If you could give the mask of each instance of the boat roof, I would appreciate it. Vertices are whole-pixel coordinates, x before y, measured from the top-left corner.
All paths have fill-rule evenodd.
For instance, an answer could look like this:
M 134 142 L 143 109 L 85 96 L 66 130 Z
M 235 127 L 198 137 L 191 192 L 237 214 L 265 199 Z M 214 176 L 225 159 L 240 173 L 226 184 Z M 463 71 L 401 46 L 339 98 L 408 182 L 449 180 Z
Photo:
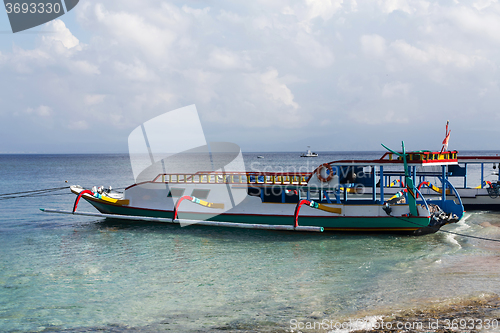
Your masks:
M 414 151 L 412 152 L 407 152 L 407 164 L 414 166 L 441 165 L 455 165 L 459 163 L 457 157 L 458 151 L 446 151 L 442 152 L 424 151 Z M 404 163 L 403 159 L 399 156 L 395 154 L 387 152 L 380 159 L 370 160 L 345 160 L 333 161 L 328 164 L 333 165 L 354 165 L 365 166 L 370 165 L 374 166 L 395 165 L 403 165 Z
M 458 158 L 458 162 L 463 163 L 500 163 L 500 156 L 459 156 Z

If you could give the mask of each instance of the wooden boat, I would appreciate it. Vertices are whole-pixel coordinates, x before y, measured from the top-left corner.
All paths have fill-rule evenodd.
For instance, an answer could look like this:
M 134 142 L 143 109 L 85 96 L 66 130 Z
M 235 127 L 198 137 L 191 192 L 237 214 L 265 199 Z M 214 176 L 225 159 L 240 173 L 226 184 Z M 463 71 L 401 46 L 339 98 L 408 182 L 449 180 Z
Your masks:
M 455 188 L 459 195 L 465 209 L 470 210 L 500 210 L 500 179 L 495 171 L 500 164 L 500 156 L 486 156 L 482 155 L 468 156 L 463 156 L 457 155 L 458 164 L 448 166 L 445 171 L 446 177 L 455 183 Z M 424 195 L 441 194 L 442 190 L 434 185 L 429 179 L 438 178 L 437 183 L 439 184 L 442 177 L 442 172 L 438 172 L 431 170 L 417 170 L 416 174 L 421 190 Z M 486 175 L 487 166 L 493 166 L 493 171 Z M 454 193 L 448 190 L 447 194 L 454 196 Z M 471 183 L 479 186 L 470 187 Z
M 447 173 L 443 174 L 443 195 L 426 201 L 415 184 L 415 167 L 425 165 L 444 167 L 458 164 L 456 152 L 428 153 L 406 153 L 404 149 L 399 153 L 391 150 L 378 160 L 355 160 L 335 161 L 318 166 L 313 173 L 237 172 L 218 168 L 214 171 L 157 173 L 150 179 L 128 186 L 122 194 L 104 189 L 88 190 L 76 185 L 71 187 L 71 191 L 78 196 L 72 211 L 43 210 L 47 212 L 63 213 L 149 221 L 179 223 L 183 225 L 195 223 L 203 225 L 263 229 L 310 231 L 400 232 L 417 235 L 435 232 L 444 225 L 458 221 L 463 215 L 464 211 L 459 195 L 447 178 Z M 392 172 L 404 172 L 405 189 L 400 197 L 392 200 L 385 192 L 386 184 Z M 81 197 L 97 209 L 101 213 L 88 213 L 75 211 Z M 446 198 L 447 188 L 455 194 L 452 200 Z M 365 190 L 371 188 L 370 194 Z
M 424 166 L 410 166 L 416 186 L 426 198 L 432 198 L 436 196 L 443 196 L 442 183 L 443 173 L 445 178 L 454 184 L 455 191 L 457 192 L 465 209 L 470 210 L 500 210 L 500 179 L 495 170 L 500 167 L 500 156 L 461 156 L 455 151 L 451 153 L 457 154 L 457 164 L 443 166 L 440 168 Z M 404 173 L 400 171 L 391 171 L 385 173 L 384 192 L 386 195 L 393 196 L 400 192 L 404 185 Z M 410 155 L 415 154 L 423 156 L 438 156 L 439 152 L 425 151 L 427 152 L 410 153 Z M 456 198 L 455 193 L 448 188 L 445 193 L 452 198 Z M 373 189 L 367 188 L 364 193 L 369 195 Z M 486 171 L 489 166 L 493 166 L 491 172 Z M 381 190 L 379 187 L 376 190 L 379 194 Z M 468 185 L 472 183 L 473 187 Z
M 448 176 L 462 181 L 462 186 L 457 186 L 457 190 L 462 199 L 465 208 L 470 209 L 477 209 L 500 210 L 500 177 L 496 171 L 491 173 L 493 180 L 486 180 L 485 169 L 486 165 L 492 165 L 494 171 L 500 166 L 500 156 L 458 156 L 459 165 L 449 169 Z M 470 171 L 471 167 L 479 168 L 480 178 L 475 178 L 476 184 L 479 180 L 479 186 L 473 187 L 468 186 L 474 179 L 471 180 L 472 176 Z
M 445 186 L 449 177 L 455 184 L 455 191 L 446 190 L 447 195 L 455 196 L 456 191 L 464 207 L 469 210 L 479 209 L 496 210 L 500 210 L 500 158 L 497 153 L 496 156 L 479 155 L 471 156 L 456 156 L 458 163 L 443 165 L 439 168 L 425 164 L 418 166 L 413 166 L 411 170 L 414 184 L 418 184 L 418 189 L 427 197 L 432 197 L 438 195 L 444 196 L 442 188 L 435 186 L 434 181 L 438 184 L 443 184 L 442 179 L 446 179 Z M 427 160 L 438 158 L 447 159 L 445 158 L 448 148 L 448 143 L 450 138 L 449 121 L 446 122 L 445 137 L 442 143 L 443 145 L 440 152 L 424 151 L 410 153 L 410 160 L 417 159 Z M 403 187 L 403 181 L 404 173 L 400 171 L 393 171 L 386 173 L 385 190 L 386 193 L 392 195 L 399 193 L 398 187 Z M 491 173 L 487 176 L 485 174 L 485 166 L 492 165 L 493 169 Z M 478 186 L 470 187 L 471 183 L 479 184 Z M 450 153 L 457 155 L 457 150 Z M 371 193 L 371 189 L 366 190 Z

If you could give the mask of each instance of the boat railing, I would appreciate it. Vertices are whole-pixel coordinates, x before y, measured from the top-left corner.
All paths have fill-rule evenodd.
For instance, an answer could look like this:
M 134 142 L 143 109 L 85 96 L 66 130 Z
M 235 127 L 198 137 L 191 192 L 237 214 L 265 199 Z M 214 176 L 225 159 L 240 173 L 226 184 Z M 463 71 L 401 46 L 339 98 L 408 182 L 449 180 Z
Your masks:
M 246 173 L 236 172 L 199 172 L 192 174 L 181 173 L 169 174 L 159 174 L 152 182 L 173 183 L 184 183 L 188 184 L 192 183 L 211 184 L 241 184 L 264 185 L 295 185 L 306 186 L 310 175 L 310 173 L 270 173 L 250 172 Z
M 424 162 L 437 161 L 435 162 L 450 160 L 457 160 L 458 151 L 433 152 L 429 151 L 419 151 L 417 152 L 407 152 L 408 157 L 407 158 L 407 162 Z M 402 161 L 402 157 L 398 156 L 394 156 L 395 154 L 387 152 L 379 159 L 383 160 L 398 161 Z
M 418 194 L 422 200 L 424 204 L 427 211 L 430 212 L 429 207 L 425 198 L 422 194 L 417 187 L 414 187 L 415 190 Z
M 455 188 L 451 182 L 447 179 L 445 179 L 447 186 L 448 186 L 452 189 L 455 196 L 458 200 L 459 201 L 459 205 L 462 206 L 463 206 L 463 204 L 460 196 Z

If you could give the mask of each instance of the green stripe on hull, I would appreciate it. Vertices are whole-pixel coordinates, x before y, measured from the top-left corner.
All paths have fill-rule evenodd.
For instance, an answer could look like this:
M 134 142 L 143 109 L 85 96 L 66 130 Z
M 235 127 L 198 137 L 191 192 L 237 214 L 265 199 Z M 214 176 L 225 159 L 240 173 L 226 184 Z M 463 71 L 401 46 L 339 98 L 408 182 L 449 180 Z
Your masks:
M 393 217 L 389 216 L 379 217 L 342 217 L 334 216 L 330 217 L 310 216 L 299 216 L 298 223 L 302 226 L 317 226 L 322 227 L 327 230 L 413 230 L 428 226 L 430 222 L 430 218 L 424 217 Z M 200 220 L 257 224 L 284 225 L 294 225 L 294 216 L 261 215 L 221 214 L 214 217 L 200 213 L 188 213 L 182 212 L 180 218 L 190 220 Z M 154 217 L 169 218 L 173 218 L 173 212 L 133 208 L 122 206 L 116 206 L 88 200 L 94 207 L 102 213 L 110 214 Z

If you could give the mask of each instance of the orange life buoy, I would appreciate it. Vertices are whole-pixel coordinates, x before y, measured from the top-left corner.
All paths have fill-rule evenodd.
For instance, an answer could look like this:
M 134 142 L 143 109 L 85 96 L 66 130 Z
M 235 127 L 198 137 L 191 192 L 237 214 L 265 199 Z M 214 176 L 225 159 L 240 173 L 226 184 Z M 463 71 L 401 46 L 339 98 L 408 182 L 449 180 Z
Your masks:
M 318 179 L 322 182 L 329 182 L 333 177 L 333 170 L 330 164 L 326 163 L 324 163 L 317 168 L 317 172 L 316 172 Z M 325 168 L 330 171 L 329 172 L 329 173 L 325 179 L 321 174 L 321 172 L 323 168 Z

